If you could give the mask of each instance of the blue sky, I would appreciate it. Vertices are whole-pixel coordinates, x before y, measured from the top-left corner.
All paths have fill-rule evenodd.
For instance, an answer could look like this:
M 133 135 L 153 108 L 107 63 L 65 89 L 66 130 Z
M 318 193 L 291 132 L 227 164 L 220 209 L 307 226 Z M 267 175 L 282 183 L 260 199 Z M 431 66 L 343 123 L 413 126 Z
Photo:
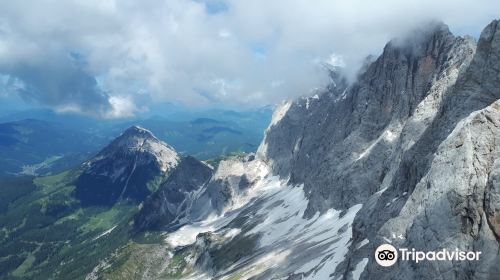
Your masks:
M 348 75 L 354 76 L 362 60 L 369 54 L 378 54 L 389 39 L 403 34 L 429 20 L 440 20 L 448 24 L 453 32 L 459 35 L 470 34 L 477 37 L 484 26 L 500 16 L 497 2 L 492 0 L 473 1 L 455 0 L 433 1 L 429 0 L 409 1 L 385 0 L 378 1 L 356 0 L 351 1 L 333 0 L 194 0 L 148 0 L 142 1 L 120 0 L 78 0 L 66 1 L 44 0 L 34 1 L 20 0 L 3 3 L 0 12 L 0 99 L 4 107 L 19 108 L 27 106 L 46 107 L 62 112 L 78 112 L 106 118 L 128 117 L 146 112 L 151 105 L 161 102 L 177 102 L 196 108 L 215 106 L 247 107 L 278 103 L 283 100 L 310 94 L 314 89 L 323 87 L 328 80 L 322 65 L 333 61 L 344 65 Z

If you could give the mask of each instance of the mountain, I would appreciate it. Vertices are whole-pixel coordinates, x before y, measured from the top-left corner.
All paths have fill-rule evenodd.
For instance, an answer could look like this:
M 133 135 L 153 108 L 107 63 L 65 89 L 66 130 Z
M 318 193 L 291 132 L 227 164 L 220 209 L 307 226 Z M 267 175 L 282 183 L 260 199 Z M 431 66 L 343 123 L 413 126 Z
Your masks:
M 180 158 L 176 151 L 169 145 L 157 139 L 149 130 L 136 126 L 132 126 L 91 159 L 83 164 L 83 170 L 76 182 L 76 196 L 83 204 L 112 205 L 120 200 L 129 198 L 139 202 L 145 199 L 148 195 L 156 190 L 158 182 L 163 181 L 165 176 L 173 170 L 178 163 Z
M 336 209 L 346 209 L 364 201 L 380 189 L 380 185 L 392 175 L 391 165 L 399 165 L 400 158 L 406 149 L 419 139 L 435 118 L 439 118 L 439 110 L 458 78 L 468 67 L 475 51 L 475 42 L 470 38 L 455 37 L 443 23 L 432 23 L 406 38 L 394 39 L 386 45 L 381 56 L 368 66 L 353 85 L 348 86 L 341 78 L 331 90 L 317 99 L 310 98 L 286 103 L 282 109 L 287 111 L 277 124 L 269 130 L 259 152 L 269 161 L 276 173 L 285 178 L 290 176 L 290 183 L 295 184 L 304 183 L 304 189 L 310 199 L 307 215 L 312 216 L 317 211 L 322 212 L 332 207 Z
M 137 238 L 148 240 L 146 236 L 136 236 L 133 221 L 142 207 L 142 203 L 161 186 L 173 181 L 182 182 L 180 177 L 190 181 L 194 171 L 193 166 L 201 166 L 207 169 L 210 176 L 211 168 L 191 157 L 181 157 L 172 147 L 156 138 L 149 130 L 133 125 L 112 141 L 91 159 L 76 167 L 51 176 L 37 177 L 31 176 L 0 178 L 0 195 L 1 199 L 0 218 L 0 279 L 83 279 L 96 266 L 115 251 Z M 190 173 L 181 175 L 181 169 L 185 171 L 188 166 Z M 85 139 L 74 139 L 80 141 Z
M 173 148 L 154 137 L 151 132 L 136 126 L 129 128 L 94 157 L 78 168 L 54 176 L 5 180 L 5 186 L 23 186 L 18 188 L 0 188 L 8 208 L 0 210 L 0 277 L 16 279 L 401 279 L 497 279 L 499 274 L 500 218 L 499 154 L 500 150 L 500 21 L 495 20 L 484 29 L 477 43 L 471 38 L 454 36 L 443 23 L 433 22 L 411 32 L 408 36 L 391 40 L 377 59 L 368 59 L 354 82 L 349 82 L 338 67 L 329 69 L 333 83 L 313 96 L 285 102 L 276 109 L 256 154 L 234 155 L 218 161 L 202 162 L 192 157 L 178 155 Z M 417 262 L 400 258 L 390 267 L 380 266 L 375 258 L 378 246 L 388 243 L 396 248 L 420 251 L 481 252 L 479 260 L 428 260 Z M 194 121 L 198 125 L 219 125 L 214 117 Z
M 160 230 L 167 234 L 166 241 L 158 242 L 149 250 L 126 257 L 127 247 L 105 261 L 111 266 L 95 270 L 93 276 L 130 275 L 127 269 L 134 259 L 162 258 L 168 260 L 163 267 L 151 267 L 146 262 L 136 266 L 135 271 L 144 275 L 141 279 L 160 279 L 172 274 L 179 278 L 288 279 L 431 279 L 439 275 L 439 279 L 497 279 L 499 274 L 499 208 L 498 162 L 500 118 L 500 26 L 499 21 L 494 21 L 483 30 L 477 43 L 470 37 L 457 37 L 442 23 L 432 22 L 414 31 L 406 37 L 391 40 L 377 59 L 368 60 L 354 83 L 348 83 L 339 69 L 332 69 L 332 84 L 324 91 L 314 96 L 286 102 L 276 109 L 256 156 L 248 158 L 233 158 L 220 162 L 211 179 L 181 197 L 182 205 L 189 205 L 176 216 L 153 210 L 170 205 L 168 195 L 148 205 L 148 216 L 135 216 L 136 223 L 147 220 L 163 221 L 160 227 L 144 227 L 140 229 L 150 233 Z M 385 243 L 424 252 L 442 250 L 481 251 L 480 261 L 446 260 L 417 262 L 400 260 L 390 268 L 381 267 L 373 257 L 378 246 Z

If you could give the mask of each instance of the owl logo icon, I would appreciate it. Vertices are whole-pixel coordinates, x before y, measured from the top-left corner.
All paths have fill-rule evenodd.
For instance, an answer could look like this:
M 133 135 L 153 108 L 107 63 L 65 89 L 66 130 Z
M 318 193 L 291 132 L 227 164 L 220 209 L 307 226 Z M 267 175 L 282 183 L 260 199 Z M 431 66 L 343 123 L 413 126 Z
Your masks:
M 393 246 L 389 244 L 382 244 L 376 249 L 375 254 L 375 259 L 378 264 L 385 267 L 389 267 L 395 264 L 397 260 L 398 256 L 397 249 Z

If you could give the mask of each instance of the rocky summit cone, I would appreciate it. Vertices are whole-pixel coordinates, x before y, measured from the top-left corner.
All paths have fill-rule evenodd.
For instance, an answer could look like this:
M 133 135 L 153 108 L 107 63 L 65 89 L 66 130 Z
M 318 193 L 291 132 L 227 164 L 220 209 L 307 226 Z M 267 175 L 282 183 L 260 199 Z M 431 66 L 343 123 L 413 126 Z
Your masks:
M 114 140 L 106 147 L 93 159 L 89 161 L 90 165 L 95 164 L 95 161 L 107 157 L 113 157 L 117 159 L 122 156 L 126 156 L 131 154 L 134 155 L 138 153 L 150 154 L 152 156 L 151 160 L 155 161 L 163 172 L 167 172 L 175 166 L 179 160 L 179 156 L 173 147 L 158 139 L 148 130 L 135 125 L 129 128 L 121 135 Z
M 77 180 L 76 196 L 85 204 L 111 205 L 120 200 L 129 199 L 139 202 L 146 198 L 163 180 L 177 164 L 180 158 L 176 151 L 169 145 L 157 139 L 150 131 L 138 126 L 132 126 L 108 145 L 93 158 L 83 164 L 83 171 Z

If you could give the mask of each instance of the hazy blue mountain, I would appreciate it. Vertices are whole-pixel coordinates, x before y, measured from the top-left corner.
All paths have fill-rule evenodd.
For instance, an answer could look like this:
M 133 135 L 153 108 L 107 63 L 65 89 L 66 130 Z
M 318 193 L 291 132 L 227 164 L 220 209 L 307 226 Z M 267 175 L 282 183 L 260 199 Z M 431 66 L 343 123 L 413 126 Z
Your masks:
M 191 155 L 199 159 L 204 160 L 237 152 L 250 152 L 255 151 L 263 136 L 263 132 L 269 121 L 272 113 L 272 106 L 240 111 L 236 111 L 221 109 L 213 109 L 202 111 L 195 111 L 181 106 L 168 103 L 163 104 L 165 111 L 152 112 L 141 118 L 111 120 L 99 119 L 72 113 L 66 114 L 60 114 L 48 109 L 33 109 L 14 112 L 0 116 L 0 174 L 7 175 L 17 175 L 24 174 L 33 175 L 46 174 L 60 171 L 76 165 L 91 157 L 104 145 L 122 133 L 126 128 L 136 124 L 152 131 L 160 140 L 170 143 L 180 154 Z
M 222 114 L 218 116 L 208 117 L 200 117 L 187 121 L 171 121 L 167 119 L 159 117 L 127 122 L 114 126 L 115 131 L 122 131 L 130 125 L 137 124 L 152 131 L 160 139 L 172 145 L 180 154 L 191 155 L 199 159 L 204 160 L 216 157 L 220 155 L 226 155 L 235 152 L 252 152 L 256 150 L 263 136 L 263 132 L 266 126 L 258 123 L 267 118 L 267 114 L 257 114 L 253 113 L 250 117 L 244 114 L 240 116 L 228 118 Z
M 98 147 L 104 143 L 105 138 L 102 137 L 89 131 L 73 128 L 67 125 L 35 119 L 24 119 L 24 120 L 0 123 L 0 174 L 23 174 L 30 175 L 41 174 L 55 170 L 62 170 L 71 167 L 87 158 L 96 151 Z

